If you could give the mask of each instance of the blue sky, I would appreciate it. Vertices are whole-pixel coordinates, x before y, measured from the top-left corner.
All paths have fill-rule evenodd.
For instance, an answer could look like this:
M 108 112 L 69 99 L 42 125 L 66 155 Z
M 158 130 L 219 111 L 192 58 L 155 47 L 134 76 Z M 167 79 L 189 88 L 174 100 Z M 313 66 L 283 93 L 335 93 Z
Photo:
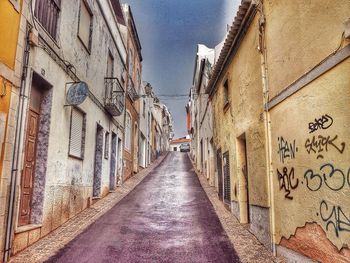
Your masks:
M 142 79 L 151 83 L 155 90 L 156 94 L 188 94 L 191 84 L 197 43 L 205 44 L 209 47 L 213 47 L 222 40 L 226 32 L 226 25 L 231 24 L 237 9 L 238 0 L 127 0 L 121 0 L 131 6 L 141 43 L 142 47 L 143 65 L 143 70 Z M 187 135 L 186 126 L 186 120 L 185 105 L 188 100 L 187 96 L 180 99 L 162 100 L 169 108 L 173 116 L 175 132 L 175 137 L 181 137 Z

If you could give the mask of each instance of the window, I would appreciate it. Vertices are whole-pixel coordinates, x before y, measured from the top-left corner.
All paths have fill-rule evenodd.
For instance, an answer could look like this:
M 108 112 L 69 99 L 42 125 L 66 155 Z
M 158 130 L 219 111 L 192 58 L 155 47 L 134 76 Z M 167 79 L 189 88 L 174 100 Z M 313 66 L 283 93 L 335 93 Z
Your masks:
M 137 77 L 136 81 L 135 85 L 136 83 L 136 88 L 138 92 L 140 88 L 140 73 L 138 68 L 137 70 L 137 76 L 135 77 Z
M 229 88 L 228 81 L 227 79 L 224 83 L 224 107 L 226 107 L 229 103 Z
M 56 39 L 58 21 L 60 10 L 61 0 L 36 0 L 35 11 L 35 16 L 48 33 L 55 39 Z
M 69 155 L 75 157 L 82 159 L 83 159 L 84 155 L 85 134 L 85 130 L 86 122 L 85 114 L 79 110 L 75 108 L 72 108 L 71 117 L 70 131 L 69 148 Z
M 143 112 L 142 112 L 144 119 L 145 117 L 146 107 L 146 103 L 144 99 L 143 101 Z
M 129 70 L 129 74 L 132 78 L 133 74 L 133 60 L 134 60 L 133 56 L 133 52 L 130 48 L 129 50 L 129 62 L 128 60 L 129 64 L 128 63 Z
M 131 117 L 129 113 L 127 111 L 126 115 L 126 119 L 125 132 L 125 148 L 130 151 L 131 149 L 131 138 L 132 130 L 131 121 Z
M 110 52 L 108 53 L 107 64 L 107 68 L 106 77 L 113 77 L 114 73 L 114 69 L 113 67 L 114 63 L 114 59 Z
M 109 139 L 110 135 L 109 137 L 109 132 L 106 132 L 105 135 L 105 143 L 104 154 L 104 158 L 107 159 L 109 158 Z
M 81 41 L 87 50 L 90 50 L 91 46 L 91 42 L 92 24 L 92 14 L 89 8 L 85 2 L 84 0 L 81 1 L 80 10 L 79 23 L 78 32 L 78 36 Z

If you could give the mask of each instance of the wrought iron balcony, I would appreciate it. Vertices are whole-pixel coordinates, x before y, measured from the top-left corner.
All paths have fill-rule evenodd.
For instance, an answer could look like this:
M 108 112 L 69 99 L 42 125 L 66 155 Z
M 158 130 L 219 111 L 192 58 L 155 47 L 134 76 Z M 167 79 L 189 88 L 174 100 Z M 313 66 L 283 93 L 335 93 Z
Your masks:
M 129 76 L 128 85 L 128 89 L 127 91 L 129 96 L 132 101 L 135 101 L 140 98 L 140 96 L 137 92 L 134 86 L 134 84 L 131 78 Z
M 124 110 L 125 102 L 125 94 L 124 90 L 121 85 L 118 78 L 106 77 L 105 80 L 105 91 L 104 106 L 107 111 L 113 116 L 120 116 Z

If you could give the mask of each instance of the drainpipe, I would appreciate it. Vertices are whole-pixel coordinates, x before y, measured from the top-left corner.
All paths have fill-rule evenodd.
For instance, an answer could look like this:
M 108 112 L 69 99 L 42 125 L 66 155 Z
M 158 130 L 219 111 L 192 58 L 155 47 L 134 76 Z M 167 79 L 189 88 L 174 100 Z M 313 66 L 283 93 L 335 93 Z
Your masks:
M 13 234 L 14 215 L 16 196 L 17 179 L 19 176 L 20 167 L 19 169 L 21 146 L 21 142 L 23 127 L 23 122 L 25 107 L 25 100 L 27 100 L 27 96 L 25 95 L 25 91 L 28 68 L 29 60 L 30 48 L 29 39 L 29 35 L 31 28 L 28 24 L 25 39 L 25 47 L 23 57 L 23 63 L 21 80 L 20 87 L 20 93 L 19 100 L 17 108 L 17 116 L 15 136 L 14 143 L 14 147 L 12 159 L 11 175 L 10 182 L 10 190 L 8 204 L 8 213 L 6 225 L 4 256 L 3 260 L 6 262 L 8 261 L 11 253 L 11 246 Z
M 267 60 L 267 56 L 265 43 L 265 17 L 263 7 L 263 2 L 260 0 L 258 0 L 258 12 L 260 13 L 259 24 L 259 44 L 258 49 L 260 53 L 261 61 L 261 71 L 262 77 L 263 97 L 264 113 L 265 135 L 265 149 L 267 158 L 266 159 L 266 164 L 267 170 L 266 170 L 268 181 L 268 196 L 270 207 L 270 220 L 271 224 L 270 228 L 271 236 L 272 250 L 275 257 L 276 255 L 276 238 L 275 217 L 275 213 L 273 181 L 272 153 L 271 144 L 271 124 L 270 115 L 268 107 L 269 96 L 268 75 Z

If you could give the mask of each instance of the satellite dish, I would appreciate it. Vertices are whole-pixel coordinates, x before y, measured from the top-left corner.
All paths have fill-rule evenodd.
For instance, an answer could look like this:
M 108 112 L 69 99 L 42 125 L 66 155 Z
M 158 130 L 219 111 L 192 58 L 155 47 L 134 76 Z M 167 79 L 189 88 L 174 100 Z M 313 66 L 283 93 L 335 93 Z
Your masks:
M 66 98 L 68 105 L 78 105 L 84 102 L 84 101 L 88 95 L 88 85 L 84 82 L 79 82 L 71 85 L 67 92 L 67 96 Z

